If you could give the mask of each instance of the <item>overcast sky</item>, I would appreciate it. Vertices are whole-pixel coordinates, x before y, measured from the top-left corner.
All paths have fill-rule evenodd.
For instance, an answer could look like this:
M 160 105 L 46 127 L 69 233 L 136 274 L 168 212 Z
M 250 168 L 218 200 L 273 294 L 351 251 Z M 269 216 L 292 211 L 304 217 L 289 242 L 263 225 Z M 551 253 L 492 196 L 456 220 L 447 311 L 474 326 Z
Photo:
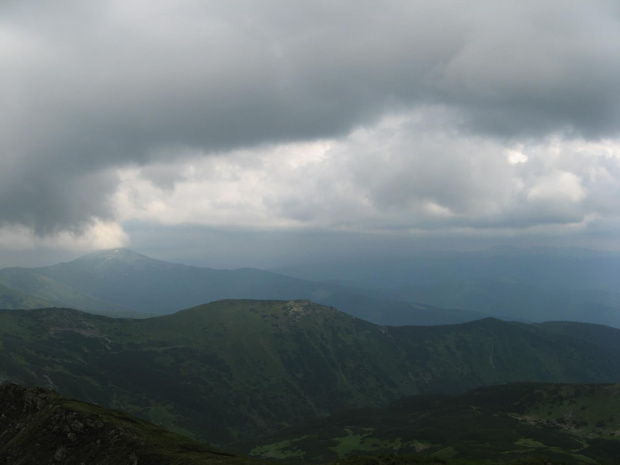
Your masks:
M 56 1 L 2 0 L 0 10 L 0 265 L 33 264 L 123 245 L 156 257 L 220 267 L 261 266 L 368 254 L 392 254 L 416 248 L 481 248 L 499 244 L 577 246 L 619 250 L 620 242 L 620 5 L 617 1 L 525 0 L 414 1 L 168 0 L 62 0 Z

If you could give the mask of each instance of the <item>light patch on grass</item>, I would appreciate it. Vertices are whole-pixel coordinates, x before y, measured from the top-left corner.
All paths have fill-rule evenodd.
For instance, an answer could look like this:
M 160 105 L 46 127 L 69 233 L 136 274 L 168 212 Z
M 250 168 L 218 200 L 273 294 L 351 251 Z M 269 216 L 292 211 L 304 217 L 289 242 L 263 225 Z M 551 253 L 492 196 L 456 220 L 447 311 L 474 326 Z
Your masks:
M 452 447 L 446 447 L 431 454 L 432 457 L 434 457 L 442 459 L 450 459 L 456 456 L 459 453 Z
M 574 458 L 582 461 L 585 463 L 591 464 L 595 465 L 599 463 L 594 459 L 590 457 L 585 456 L 580 454 L 577 454 L 573 456 Z
M 416 452 L 418 453 L 423 451 L 427 449 L 433 445 L 431 443 L 414 440 L 413 443 Z
M 515 443 L 516 445 L 531 448 L 546 447 L 543 443 L 530 438 L 519 438 Z
M 365 428 L 363 433 L 355 433 L 348 428 L 346 428 L 347 435 L 339 438 L 334 438 L 334 441 L 337 441 L 337 445 L 330 447 L 340 458 L 350 455 L 351 453 L 360 451 L 388 453 L 397 454 L 400 449 L 405 445 L 414 444 L 416 448 L 421 447 L 421 451 L 429 445 L 420 442 L 412 441 L 414 442 L 403 443 L 401 437 L 393 440 L 380 439 L 369 436 L 373 433 L 373 428 Z
M 307 437 L 306 435 L 302 437 L 283 441 L 277 443 L 256 447 L 250 451 L 249 455 L 265 458 L 280 459 L 303 457 L 306 452 L 294 446 L 294 443 Z

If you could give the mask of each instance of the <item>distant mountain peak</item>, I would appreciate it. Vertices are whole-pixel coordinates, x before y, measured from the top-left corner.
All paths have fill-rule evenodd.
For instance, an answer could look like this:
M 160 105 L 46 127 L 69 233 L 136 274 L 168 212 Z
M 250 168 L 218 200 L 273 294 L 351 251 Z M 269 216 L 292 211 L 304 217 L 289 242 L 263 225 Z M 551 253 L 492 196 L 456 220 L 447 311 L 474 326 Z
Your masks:
M 94 252 L 79 258 L 76 260 L 90 260 L 94 259 L 103 260 L 110 260 L 127 262 L 131 262 L 141 260 L 150 260 L 149 257 L 126 248 L 116 248 Z

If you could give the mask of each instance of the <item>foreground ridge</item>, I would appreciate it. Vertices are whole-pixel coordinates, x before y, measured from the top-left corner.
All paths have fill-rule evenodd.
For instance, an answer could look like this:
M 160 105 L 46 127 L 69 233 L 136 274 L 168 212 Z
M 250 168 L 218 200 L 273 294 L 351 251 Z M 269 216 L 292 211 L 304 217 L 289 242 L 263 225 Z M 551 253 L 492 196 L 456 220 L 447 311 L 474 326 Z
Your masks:
M 52 391 L 36 387 L 31 387 L 15 384 L 0 385 L 0 462 L 15 465 L 59 463 L 66 464 L 112 465 L 221 464 L 239 465 L 249 463 L 257 464 L 262 462 L 229 454 L 168 431 L 147 422 L 117 411 L 107 410 L 94 405 L 67 399 Z

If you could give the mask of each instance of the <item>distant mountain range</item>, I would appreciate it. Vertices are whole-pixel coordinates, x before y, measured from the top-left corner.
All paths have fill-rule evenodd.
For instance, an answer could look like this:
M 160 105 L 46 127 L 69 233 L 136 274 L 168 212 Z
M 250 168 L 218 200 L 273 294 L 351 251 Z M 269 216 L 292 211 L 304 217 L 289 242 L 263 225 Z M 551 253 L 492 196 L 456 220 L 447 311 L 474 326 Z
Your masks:
M 536 456 L 546 459 L 526 463 L 562 463 L 567 464 L 620 463 L 620 385 L 581 385 L 521 383 L 480 388 L 461 395 L 419 395 L 398 400 L 384 408 L 368 408 L 343 411 L 328 417 L 282 431 L 276 436 L 241 449 L 245 452 L 266 458 L 283 460 L 289 463 L 325 463 L 351 455 L 398 455 L 403 456 L 448 458 L 499 463 Z
M 123 410 L 193 437 L 221 445 L 249 439 L 346 408 L 382 405 L 400 397 L 419 393 L 460 392 L 480 386 L 521 381 L 599 383 L 620 382 L 620 329 L 577 323 L 547 323 L 534 325 L 488 319 L 457 325 L 422 327 L 384 327 L 362 321 L 331 308 L 306 301 L 273 301 L 227 300 L 192 308 L 171 315 L 145 319 L 114 319 L 66 309 L 0 311 L 0 379 L 52 388 L 67 396 Z
M 306 299 L 333 306 L 352 315 L 377 324 L 390 325 L 432 325 L 461 323 L 491 316 L 508 320 L 537 322 L 566 320 L 603 324 L 620 328 L 620 257 L 586 250 L 497 248 L 486 252 L 468 253 L 444 252 L 422 254 L 409 260 L 373 261 L 347 264 L 335 263 L 280 269 L 278 273 L 255 269 L 221 270 L 188 266 L 155 260 L 126 249 L 117 249 L 91 254 L 73 261 L 40 268 L 6 268 L 0 270 L 0 308 L 15 309 L 19 308 L 68 307 L 111 316 L 140 317 L 173 313 L 180 309 L 223 299 Z
M 334 305 L 348 313 L 379 324 L 418 324 L 425 325 L 457 323 L 483 318 L 486 314 L 465 310 L 449 310 L 387 299 L 379 294 L 349 286 L 304 280 L 257 269 L 220 270 L 175 264 L 152 259 L 126 249 L 115 249 L 88 255 L 70 262 L 37 268 L 7 268 L 0 270 L 0 308 L 11 309 L 53 307 L 67 307 L 112 316 L 135 317 L 169 314 L 181 309 L 223 299 L 308 299 L 329 305 Z

